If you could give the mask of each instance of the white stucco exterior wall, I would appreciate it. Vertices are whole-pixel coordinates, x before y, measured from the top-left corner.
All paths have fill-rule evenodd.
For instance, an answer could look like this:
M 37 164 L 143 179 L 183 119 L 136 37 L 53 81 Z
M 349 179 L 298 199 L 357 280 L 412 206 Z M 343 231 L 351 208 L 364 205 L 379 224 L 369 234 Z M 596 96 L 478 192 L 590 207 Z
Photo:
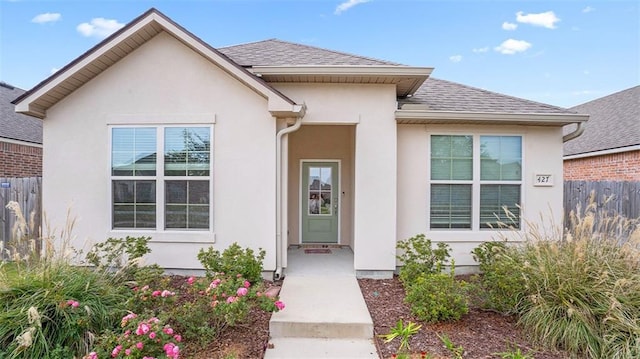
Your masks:
M 199 249 L 213 245 L 220 250 L 237 241 L 246 247 L 263 248 L 268 251 L 264 262 L 265 270 L 275 270 L 275 121 L 267 110 L 267 100 L 237 81 L 215 65 L 165 33 L 161 33 L 48 110 L 44 125 L 44 141 L 46 145 L 43 170 L 43 205 L 52 226 L 61 229 L 68 206 L 77 218 L 74 246 L 81 248 L 110 237 L 152 236 L 150 261 L 167 268 L 201 268 L 196 256 Z M 213 125 L 212 158 L 213 183 L 212 200 L 213 229 L 209 231 L 111 230 L 110 215 L 111 210 L 109 125 L 141 125 L 164 124 Z
M 274 84 L 276 88 L 297 103 L 304 103 L 309 107 L 302 124 L 355 124 L 355 133 L 353 219 L 353 244 L 355 269 L 364 273 L 386 272 L 388 276 L 395 267 L 396 204 L 397 126 L 395 119 L 396 101 L 395 85 L 302 84 Z
M 398 125 L 398 216 L 397 239 L 401 240 L 423 233 L 434 242 L 447 242 L 451 247 L 451 252 L 458 268 L 464 271 L 464 267 L 476 265 L 470 252 L 482 242 L 497 239 L 499 232 L 494 230 L 430 230 L 428 226 L 429 208 L 429 180 L 430 176 L 429 139 L 430 134 L 503 135 L 522 135 L 523 166 L 522 193 L 523 221 L 522 230 L 526 231 L 529 222 L 550 227 L 552 222 L 561 226 L 563 189 L 562 174 L 562 130 L 558 127 L 524 126 L 506 126 L 486 125 L 482 126 L 462 125 Z M 553 186 L 544 187 L 534 186 L 534 178 L 535 174 L 552 174 L 554 182 Z M 545 219 L 544 223 L 540 223 L 541 214 Z

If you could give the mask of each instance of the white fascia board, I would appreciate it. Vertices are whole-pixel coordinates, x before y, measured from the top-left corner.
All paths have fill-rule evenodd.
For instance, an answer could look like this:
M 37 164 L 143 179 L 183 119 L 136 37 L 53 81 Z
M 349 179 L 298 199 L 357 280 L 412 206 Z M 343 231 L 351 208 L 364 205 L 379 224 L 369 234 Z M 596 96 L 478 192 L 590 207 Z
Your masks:
M 640 150 L 640 145 L 634 145 L 612 149 L 596 151 L 578 154 L 573 155 L 563 156 L 563 160 L 570 160 L 583 158 L 601 156 L 605 155 L 614 154 L 633 151 Z
M 316 65 L 314 66 L 254 66 L 248 70 L 255 74 L 260 75 L 319 75 L 360 76 L 390 76 L 413 77 L 426 77 L 430 76 L 433 69 L 432 67 L 412 67 L 408 66 L 376 65 L 371 66 L 367 65 L 344 65 L 338 66 L 326 65 Z
M 513 122 L 530 124 L 535 125 L 554 125 L 561 126 L 573 123 L 585 122 L 589 119 L 589 115 L 579 114 L 558 114 L 536 113 L 500 113 L 478 112 L 468 112 L 421 110 L 396 110 L 395 115 L 398 121 L 406 120 L 431 122 L 438 121 L 446 122 L 451 120 L 464 121 L 483 123 L 496 122 L 502 122 L 506 123 Z
M 19 102 L 15 106 L 15 111 L 21 113 L 34 112 L 39 113 L 44 117 L 44 112 L 40 113 L 40 111 L 36 109 L 31 108 L 30 103 L 39 98 L 63 82 L 83 68 L 112 49 L 116 45 L 142 28 L 152 21 L 159 18 L 155 13 L 147 17 L 113 39 L 105 44 L 70 67 L 61 72 L 57 73 L 42 87 Z

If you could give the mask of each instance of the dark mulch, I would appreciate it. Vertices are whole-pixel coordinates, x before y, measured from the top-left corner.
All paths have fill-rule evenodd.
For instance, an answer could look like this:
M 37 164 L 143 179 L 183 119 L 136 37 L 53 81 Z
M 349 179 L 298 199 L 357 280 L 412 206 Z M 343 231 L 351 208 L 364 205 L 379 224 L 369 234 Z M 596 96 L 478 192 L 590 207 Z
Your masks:
M 385 280 L 360 279 L 359 284 L 373 320 L 377 346 L 382 358 L 390 358 L 397 352 L 398 340 L 387 343 L 377 336 L 389 333 L 390 328 L 395 326 L 398 320 L 411 321 L 422 325 L 420 331 L 411 338 L 410 345 L 412 352 L 419 353 L 424 352 L 436 358 L 448 358 L 452 356 L 444 347 L 438 336 L 445 334 L 455 345 L 464 347 L 464 358 L 501 358 L 494 353 L 504 352 L 517 346 L 524 353 L 528 353 L 538 359 L 553 359 L 566 357 L 563 353 L 535 348 L 522 333 L 513 317 L 473 308 L 460 321 L 430 324 L 421 322 L 411 314 L 410 306 L 404 302 L 405 292 L 399 279 L 395 278 Z

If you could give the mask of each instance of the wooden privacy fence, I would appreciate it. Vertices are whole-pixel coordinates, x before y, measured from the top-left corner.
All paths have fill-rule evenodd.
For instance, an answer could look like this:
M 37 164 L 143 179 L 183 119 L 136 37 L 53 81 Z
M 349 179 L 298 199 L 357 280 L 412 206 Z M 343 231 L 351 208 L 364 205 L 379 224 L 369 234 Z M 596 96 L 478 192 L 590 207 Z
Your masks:
M 611 214 L 618 214 L 630 219 L 640 218 L 640 181 L 633 182 L 629 181 L 564 181 L 564 198 L 565 220 L 568 220 L 570 211 L 575 209 L 579 202 L 583 208 L 589 204 L 592 191 L 595 193 L 594 199 L 597 204 L 598 210 L 604 210 Z
M 14 213 L 6 207 L 10 201 L 14 201 L 18 203 L 27 221 L 29 221 L 33 212 L 34 214 L 34 238 L 38 238 L 41 226 L 41 191 L 42 177 L 30 177 L 28 178 L 0 178 L 0 242 L 1 240 L 4 248 L 6 248 L 12 238 L 12 229 L 16 221 Z M 4 258 L 5 252 L 0 255 L 0 259 Z

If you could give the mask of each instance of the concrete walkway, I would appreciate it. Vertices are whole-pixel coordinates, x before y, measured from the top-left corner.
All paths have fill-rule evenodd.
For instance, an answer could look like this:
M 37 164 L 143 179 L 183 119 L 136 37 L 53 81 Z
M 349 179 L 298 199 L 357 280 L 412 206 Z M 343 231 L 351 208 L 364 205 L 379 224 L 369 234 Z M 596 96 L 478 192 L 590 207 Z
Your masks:
M 289 250 L 288 266 L 280 294 L 280 298 L 286 305 L 285 310 L 273 314 L 270 323 L 270 343 L 273 347 L 266 350 L 264 359 L 292 358 L 379 358 L 373 339 L 373 324 L 355 276 L 353 268 L 353 254 L 349 248 L 331 248 L 331 254 L 306 254 L 303 249 Z

